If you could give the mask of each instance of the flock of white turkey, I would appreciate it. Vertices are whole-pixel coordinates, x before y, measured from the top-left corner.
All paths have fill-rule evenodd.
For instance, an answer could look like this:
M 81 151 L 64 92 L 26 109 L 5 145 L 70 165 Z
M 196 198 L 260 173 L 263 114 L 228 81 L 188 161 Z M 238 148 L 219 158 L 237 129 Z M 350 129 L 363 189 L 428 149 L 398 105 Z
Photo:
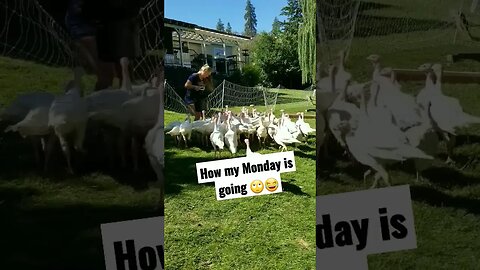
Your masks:
M 237 154 L 239 145 L 245 143 L 247 151 L 247 156 L 255 155 L 250 148 L 250 142 L 257 142 L 261 147 L 265 147 L 268 141 L 272 141 L 279 145 L 282 151 L 287 151 L 287 145 L 293 144 L 297 145 L 308 140 L 309 136 L 315 135 L 316 130 L 312 128 L 308 123 L 304 121 L 304 112 L 297 113 L 298 118 L 294 123 L 287 114 L 281 109 L 282 114 L 280 118 L 275 117 L 272 109 L 263 113 L 258 112 L 254 105 L 250 105 L 250 110 L 246 107 L 242 107 L 241 112 L 236 115 L 227 106 L 211 118 L 205 118 L 205 112 L 202 113 L 202 119 L 198 120 L 192 122 L 189 114 L 183 122 L 177 121 L 169 123 L 165 128 L 166 134 L 174 137 L 177 145 L 183 142 L 184 146 L 188 147 L 190 141 L 196 141 L 198 145 L 206 146 L 211 145 L 215 152 L 215 157 L 220 157 L 221 151 L 227 150 L 233 155 Z
M 164 137 L 163 126 L 163 116 L 159 117 L 163 102 L 160 84 L 163 80 L 163 72 L 159 72 L 144 84 L 132 85 L 128 70 L 129 60 L 122 57 L 121 62 L 123 78 L 121 89 L 106 89 L 84 96 L 82 77 L 84 73 L 82 68 L 74 68 L 74 80 L 69 81 L 63 94 L 57 95 L 46 92 L 33 92 L 20 95 L 7 107 L 0 113 L 0 120 L 10 124 L 4 132 L 17 132 L 24 138 L 30 138 L 34 143 L 37 162 L 47 171 L 53 151 L 58 140 L 65 156 L 68 172 L 73 174 L 74 170 L 71 162 L 73 151 L 83 153 L 87 152 L 84 146 L 86 134 L 90 131 L 102 137 L 96 137 L 103 140 L 105 149 L 99 151 L 109 151 L 113 166 L 114 158 L 119 156 L 123 167 L 127 167 L 127 156 L 131 156 L 134 170 L 138 170 L 138 158 L 143 146 L 149 158 L 150 163 L 157 175 L 157 180 L 162 181 L 163 155 L 163 141 Z
M 387 67 L 381 68 L 379 55 L 370 55 L 367 59 L 373 63 L 373 73 L 371 81 L 362 83 L 352 81 L 352 76 L 344 67 L 345 52 L 341 51 L 339 55 L 339 64 L 329 66 L 329 76 L 320 80 L 317 89 L 317 110 L 321 111 L 325 119 L 317 119 L 321 128 L 317 136 L 317 145 L 324 148 L 324 153 L 328 155 L 327 145 L 330 138 L 335 138 L 338 143 L 358 162 L 369 167 L 363 177 L 364 183 L 368 175 L 374 172 L 374 181 L 371 188 L 376 187 L 380 178 L 384 180 L 386 185 L 390 185 L 386 165 L 401 162 L 410 159 L 414 161 L 418 181 L 422 178 L 420 173 L 431 166 L 433 160 L 438 153 L 440 140 L 445 140 L 447 147 L 447 163 L 453 163 L 452 156 L 458 129 L 473 124 L 480 124 L 480 118 L 465 113 L 457 99 L 442 94 L 442 76 L 443 70 L 441 64 L 423 64 L 417 68 L 426 73 L 425 86 L 415 97 L 401 91 L 401 86 L 398 82 L 392 69 Z

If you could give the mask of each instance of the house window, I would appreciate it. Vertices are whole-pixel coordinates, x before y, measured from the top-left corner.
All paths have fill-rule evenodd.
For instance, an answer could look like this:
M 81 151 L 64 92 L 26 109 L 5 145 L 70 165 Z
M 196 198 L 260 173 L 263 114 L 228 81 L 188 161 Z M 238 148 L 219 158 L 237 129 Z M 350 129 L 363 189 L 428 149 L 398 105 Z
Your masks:
M 224 49 L 219 47 L 215 47 L 213 48 L 214 56 L 216 59 L 218 58 L 222 58 L 226 57 L 224 55 Z

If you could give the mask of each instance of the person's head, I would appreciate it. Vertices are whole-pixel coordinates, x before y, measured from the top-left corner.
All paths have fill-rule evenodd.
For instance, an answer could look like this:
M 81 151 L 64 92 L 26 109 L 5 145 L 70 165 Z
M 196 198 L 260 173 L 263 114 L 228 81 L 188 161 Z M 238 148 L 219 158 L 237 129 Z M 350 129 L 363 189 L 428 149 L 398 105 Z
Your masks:
M 210 76 L 212 72 L 212 68 L 207 64 L 206 64 L 202 66 L 198 73 L 199 73 L 201 79 L 202 79 L 206 78 Z

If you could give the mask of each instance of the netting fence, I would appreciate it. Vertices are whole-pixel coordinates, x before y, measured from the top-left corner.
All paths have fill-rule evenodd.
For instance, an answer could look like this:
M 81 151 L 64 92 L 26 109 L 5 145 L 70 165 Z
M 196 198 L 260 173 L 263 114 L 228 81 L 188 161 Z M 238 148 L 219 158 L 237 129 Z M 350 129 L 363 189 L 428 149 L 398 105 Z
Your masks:
M 227 106 L 230 108 L 235 107 L 240 107 L 254 105 L 263 107 L 265 111 L 270 109 L 274 110 L 277 102 L 278 93 L 278 89 L 261 87 L 250 87 L 242 86 L 225 80 L 215 88 L 207 97 L 207 109 L 206 114 L 210 115 L 217 111 L 221 110 Z M 171 111 L 179 113 L 187 113 L 187 107 L 186 107 L 182 97 L 167 83 L 165 88 L 166 90 L 166 96 L 165 109 Z
M 55 66 L 73 67 L 76 64 L 73 50 L 70 45 L 71 39 L 63 27 L 35 0 L 1 0 L 0 5 L 0 54 L 7 57 L 23 59 L 38 62 L 46 65 Z
M 55 18 L 36 0 L 1 0 L 0 5 L 0 55 L 7 57 L 31 61 L 50 66 L 71 68 L 79 63 L 78 55 L 73 48 L 72 40 L 65 28 L 62 15 Z M 138 15 L 139 29 L 139 45 L 144 55 L 136 59 L 131 59 L 133 74 L 133 79 L 145 81 L 149 79 L 151 75 L 158 71 L 158 67 L 163 58 L 162 52 L 163 48 L 162 38 L 164 9 L 162 0 L 151 0 L 141 8 Z M 54 3 L 60 6 L 62 3 Z
M 480 45 L 476 40 L 470 38 L 461 28 L 462 20 L 462 12 L 471 26 L 472 35 L 477 35 L 478 31 L 475 26 L 480 22 L 478 14 L 470 9 L 472 1 L 462 0 L 425 0 L 421 1 L 409 0 L 398 1 L 394 0 L 317 0 L 317 25 L 319 32 L 318 36 L 321 67 L 324 72 L 328 64 L 336 60 L 339 50 L 346 50 L 348 56 L 389 53 L 399 50 L 406 50 L 423 49 L 431 47 L 454 45 L 457 50 L 472 50 Z

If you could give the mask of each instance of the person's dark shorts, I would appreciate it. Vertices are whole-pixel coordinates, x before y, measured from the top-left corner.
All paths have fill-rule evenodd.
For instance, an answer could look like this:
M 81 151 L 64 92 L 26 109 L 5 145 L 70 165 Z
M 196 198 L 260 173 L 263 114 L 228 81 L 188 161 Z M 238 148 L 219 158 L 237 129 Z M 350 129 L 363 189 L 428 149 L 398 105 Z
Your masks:
M 123 20 L 119 21 L 106 22 L 98 26 L 97 33 L 97 46 L 99 59 L 106 62 L 117 62 L 120 58 L 125 57 L 132 59 L 139 56 L 140 54 L 138 42 L 138 29 L 136 24 L 131 20 Z
M 187 105 L 191 105 L 195 103 L 195 102 L 190 96 L 186 95 L 184 99 L 185 104 Z
M 93 25 L 78 18 L 73 17 L 67 15 L 65 18 L 65 24 L 69 33 L 73 40 L 79 40 L 85 37 L 91 37 L 96 35 L 96 27 Z
M 194 102 L 195 107 L 195 111 L 198 112 L 202 112 L 204 109 L 206 112 L 207 108 L 207 102 L 206 98 L 201 98 L 203 99 L 199 99 Z

